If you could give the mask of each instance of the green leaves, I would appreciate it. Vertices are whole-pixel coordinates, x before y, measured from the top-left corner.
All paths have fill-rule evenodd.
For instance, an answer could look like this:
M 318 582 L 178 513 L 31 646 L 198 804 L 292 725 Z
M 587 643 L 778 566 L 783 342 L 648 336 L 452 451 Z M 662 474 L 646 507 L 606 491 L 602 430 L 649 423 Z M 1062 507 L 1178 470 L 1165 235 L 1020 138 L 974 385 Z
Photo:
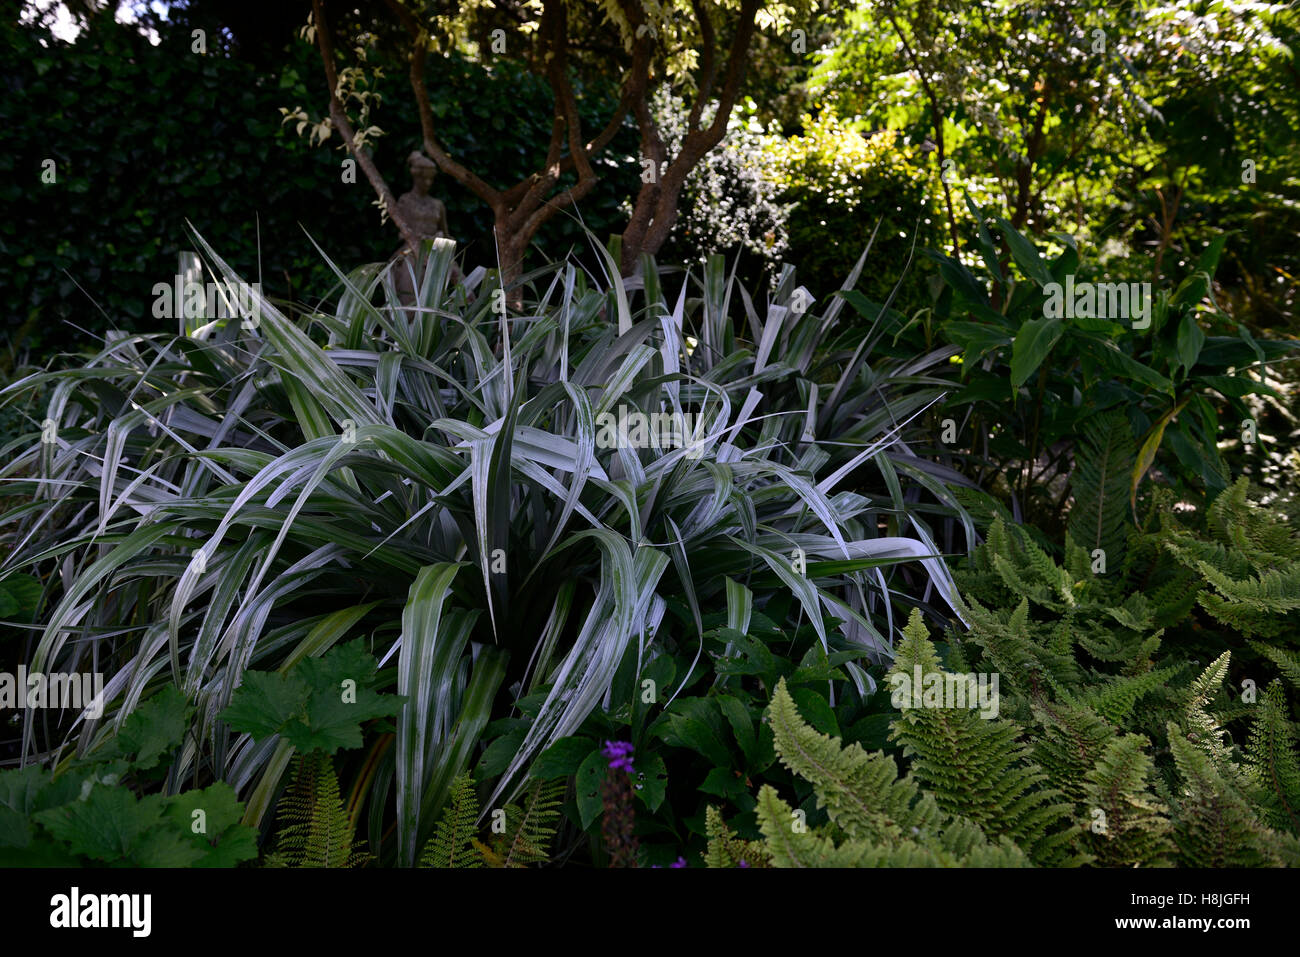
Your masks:
M 30 576 L 14 574 L 0 580 L 0 621 L 9 620 L 24 623 L 33 622 L 43 589 L 39 580 Z
M 230 786 L 223 783 L 171 797 L 156 795 L 138 799 L 132 793 L 110 780 L 94 785 L 83 798 L 34 814 L 34 819 L 71 853 L 105 865 L 141 867 L 230 867 L 257 856 L 256 831 L 239 823 L 242 811 Z
M 1006 241 L 1012 257 L 1025 276 L 1041 287 L 1054 281 L 1050 271 L 1033 244 L 1004 219 L 998 218 L 996 222 Z
M 1022 515 L 1032 525 L 1050 527 L 1060 521 L 1061 504 L 1048 489 L 1059 488 L 1071 461 L 1088 454 L 1078 447 L 1083 422 L 1091 413 L 1123 405 L 1135 427 L 1143 430 L 1129 486 L 1133 505 L 1142 479 L 1152 467 L 1191 495 L 1216 495 L 1229 481 L 1218 444 L 1223 435 L 1222 402 L 1211 390 L 1226 398 L 1234 424 L 1249 414 L 1239 398 L 1268 388 L 1248 370 L 1259 360 L 1288 353 L 1294 344 L 1214 334 L 1238 329 L 1237 324 L 1204 303 L 1223 242 L 1214 242 L 1197 265 L 1197 272 L 1172 295 L 1158 285 L 1124 283 L 1088 270 L 1070 236 L 1051 234 L 1068 248 L 1048 268 L 1031 241 L 1002 221 L 998 224 L 1027 283 L 995 277 L 993 298 L 1002 311 L 993 313 L 986 302 L 972 302 L 972 278 L 956 272 L 951 264 L 940 273 L 957 296 L 941 297 L 935 307 L 945 338 L 962 349 L 962 389 L 953 393 L 947 409 L 974 426 L 973 449 L 957 444 L 954 452 L 971 455 L 983 482 L 1002 475 L 1017 498 Z M 1051 307 L 1064 289 L 1082 315 L 1067 319 Z M 1151 322 L 1144 328 L 1129 328 L 1128 321 L 1149 315 Z M 1016 391 L 1031 386 L 1031 402 L 1020 402 Z M 997 277 L 1000 267 L 986 260 L 987 269 Z M 997 250 L 980 244 L 986 259 Z M 1195 417 L 1176 420 L 1186 407 Z
M 1124 553 L 1128 521 L 1127 496 L 1129 479 L 1136 457 L 1135 445 L 1126 414 L 1121 410 L 1112 410 L 1085 420 L 1071 478 L 1074 501 L 1069 514 L 1069 533 L 1074 540 L 1090 553 L 1095 549 L 1103 549 L 1108 567 L 1119 568 Z
M 306 658 L 287 672 L 249 672 L 221 717 L 236 731 L 246 732 L 260 741 L 279 733 L 302 753 L 318 749 L 331 754 L 341 748 L 358 748 L 362 743 L 360 724 L 373 718 L 396 713 L 400 700 L 397 696 L 379 694 L 372 690 L 378 665 L 359 640 L 335 648 L 321 658 Z
M 123 782 L 123 776 L 151 769 L 161 756 L 173 750 L 180 739 L 189 709 L 180 693 L 169 686 L 135 711 L 111 743 L 56 777 L 37 767 L 0 772 L 0 866 L 86 866 L 90 864 L 139 867 L 230 867 L 257 856 L 257 831 L 240 823 L 244 811 L 230 785 L 223 782 L 174 795 L 155 794 L 139 798 Z
M 718 679 L 720 739 L 739 748 L 732 778 L 772 762 L 744 676 L 801 670 L 800 687 L 847 678 L 864 694 L 873 686 L 858 649 L 888 649 L 888 605 L 914 589 L 955 601 L 955 591 L 930 531 L 933 507 L 952 512 L 948 472 L 930 472 L 903 446 L 941 390 L 934 375 L 952 349 L 902 357 L 886 337 L 904 318 L 884 307 L 860 346 L 844 353 L 832 338 L 852 297 L 831 297 L 822 313 L 793 304 L 798 285 L 788 269 L 765 315 L 716 258 L 701 275 L 664 273 L 624 288 L 623 334 L 614 327 L 618 291 L 570 265 L 543 266 L 518 288 L 525 305 L 504 322 L 492 310 L 480 273 L 447 286 L 444 255 L 417 277 L 418 317 L 402 304 L 381 265 L 334 273 L 344 287 L 337 301 L 295 320 L 264 302 L 259 327 L 213 326 L 203 341 L 143 335 L 110 344 L 88 364 L 44 378 L 62 444 L 33 446 L 0 467 L 0 477 L 41 502 L 41 512 L 18 515 L 16 572 L 67 582 L 41 621 L 35 661 L 58 664 L 76 640 L 115 664 L 105 721 L 76 731 L 86 749 L 109 748 L 116 759 L 167 755 L 129 729 L 108 745 L 125 703 L 151 698 L 162 661 L 190 709 L 168 717 L 167 728 L 189 736 L 167 771 L 182 780 L 209 769 L 248 796 L 250 823 L 267 815 L 295 752 L 369 747 L 352 820 L 369 818 L 385 862 L 414 863 L 460 773 L 479 772 L 487 808 L 514 799 L 538 757 L 609 708 L 646 731 L 684 683 Z M 612 448 L 598 440 L 595 411 L 623 412 L 692 416 L 699 426 L 686 442 Z M 527 718 L 501 718 L 507 661 L 517 667 Z M 648 756 L 641 800 L 666 806 L 664 778 Z M 403 699 L 390 752 L 371 720 L 395 712 L 392 682 Z M 390 673 L 334 644 L 361 635 Z M 774 636 L 800 643 L 791 663 L 764 646 Z M 712 613 L 723 605 L 731 632 L 719 648 Z M 495 718 L 509 722 L 483 754 L 479 741 Z M 692 725 L 681 736 L 721 756 Z M 380 825 L 389 805 L 398 813 L 392 836 Z M 633 692 L 634 680 L 656 683 L 650 699 Z M 733 307 L 743 308 L 753 338 L 745 338 Z M 918 575 L 904 580 L 896 566 L 915 562 Z M 880 537 L 882 520 L 908 530 Z M 219 277 L 236 278 L 212 255 Z M 695 659 L 704 635 L 711 657 Z M 873 464 L 886 478 L 876 494 Z
M 711 806 L 706 813 L 708 848 L 705 858 L 710 867 L 750 866 L 801 867 L 938 866 L 1025 866 L 1025 855 L 1007 840 L 991 846 L 980 828 L 966 819 L 943 814 L 932 797 L 921 793 L 911 775 L 900 779 L 894 759 L 879 753 L 869 754 L 856 744 L 844 746 L 832 736 L 819 734 L 805 722 L 782 680 L 774 690 L 768 712 L 781 762 L 809 783 L 832 824 L 822 827 L 812 827 L 805 808 L 792 809 L 770 784 L 758 789 L 756 815 L 763 842 L 741 842 L 726 826 L 720 814 Z
M 440 562 L 423 568 L 410 588 L 402 618 L 402 635 L 398 666 L 398 691 L 407 698 L 398 718 L 396 771 L 399 853 L 405 866 L 414 865 L 420 845 L 454 782 L 465 769 L 478 736 L 489 720 L 492 700 L 504 675 L 505 656 L 492 649 L 481 649 L 467 686 L 456 674 L 476 616 L 446 608 L 451 585 L 462 565 Z
M 598 748 L 591 751 L 578 768 L 575 778 L 576 800 L 580 823 L 584 830 L 591 827 L 602 811 L 603 805 L 601 794 L 601 786 L 607 771 L 608 760 Z
M 1177 353 L 1180 364 L 1184 370 L 1191 370 L 1195 365 L 1206 340 L 1205 334 L 1201 329 L 1195 312 L 1190 312 L 1183 316 L 1178 328 L 1177 341 Z
M 93 753 L 92 760 L 98 761 L 119 759 L 127 761 L 140 770 L 150 769 L 176 749 L 183 738 L 194 710 L 192 706 L 180 691 L 172 685 L 167 685 L 127 717 L 118 733 L 110 739 L 106 746 Z
M 58 841 L 94 861 L 136 866 L 181 867 L 194 865 L 205 853 L 186 837 L 171 821 L 164 825 L 164 798 L 155 796 L 139 800 L 126 788 L 102 785 L 92 789 L 86 799 L 38 814 L 35 819 Z
M 188 836 L 190 843 L 204 854 L 192 864 L 198 867 L 235 867 L 239 862 L 257 857 L 257 833 L 255 829 L 240 825 L 243 809 L 230 785 L 224 782 L 218 782 L 204 789 L 182 792 L 167 802 L 164 811 L 168 823 Z
M 1064 332 L 1063 320 L 1051 318 L 1038 318 L 1026 321 L 1015 336 L 1011 362 L 1011 381 L 1013 388 L 1019 388 L 1038 370 Z

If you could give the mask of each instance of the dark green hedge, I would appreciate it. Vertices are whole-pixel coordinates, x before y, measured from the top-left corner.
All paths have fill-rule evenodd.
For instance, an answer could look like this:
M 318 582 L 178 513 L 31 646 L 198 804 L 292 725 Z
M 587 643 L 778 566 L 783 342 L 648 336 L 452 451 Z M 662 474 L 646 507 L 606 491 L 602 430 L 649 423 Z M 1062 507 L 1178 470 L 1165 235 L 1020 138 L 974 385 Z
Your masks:
M 0 154 L 0 287 L 7 292 L 0 341 L 18 342 L 38 356 L 60 348 L 83 347 L 106 328 L 153 329 L 153 284 L 172 280 L 179 251 L 191 248 L 184 227 L 188 219 L 236 269 L 257 280 L 260 254 L 262 288 L 273 297 L 309 300 L 326 292 L 332 278 L 306 234 L 345 267 L 388 257 L 399 244 L 395 228 L 380 224 L 373 193 L 362 175 L 354 186 L 342 183 L 338 138 L 314 148 L 281 121 L 280 107 L 301 107 L 318 117 L 326 100 L 316 52 L 304 42 L 287 42 L 279 75 L 268 75 L 220 50 L 220 33 L 211 30 L 207 56 L 192 53 L 189 24 L 165 28 L 156 47 L 130 27 L 101 16 L 71 45 L 40 31 L 8 24 L 0 28 L 0 119 L 11 145 Z M 535 78 L 449 59 L 430 63 L 429 92 L 444 140 L 463 162 L 490 181 L 506 185 L 533 170 L 546 144 L 552 107 L 548 88 Z M 397 194 L 409 187 L 404 158 L 419 142 L 418 122 L 404 70 L 392 66 L 383 81 L 384 105 L 374 120 L 388 133 L 376 145 L 374 157 Z M 599 169 L 607 175 L 580 210 L 587 225 L 600 236 L 620 227 L 618 201 L 636 186 L 635 134 L 627 129 Z M 445 176 L 435 187 L 448 206 L 450 224 L 472 264 L 492 262 L 491 214 L 477 199 Z M 547 254 L 560 255 L 581 237 L 579 226 L 564 216 L 537 237 Z M 592 129 L 602 116 L 600 90 L 583 100 Z M 42 163 L 54 159 L 57 182 L 42 183 Z

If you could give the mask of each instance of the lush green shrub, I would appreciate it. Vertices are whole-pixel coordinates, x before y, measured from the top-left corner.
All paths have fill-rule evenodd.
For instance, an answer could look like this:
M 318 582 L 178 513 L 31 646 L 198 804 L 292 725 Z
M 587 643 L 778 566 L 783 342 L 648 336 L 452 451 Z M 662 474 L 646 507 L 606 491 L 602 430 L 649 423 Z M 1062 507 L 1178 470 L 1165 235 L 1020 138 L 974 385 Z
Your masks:
M 1300 597 L 1296 534 L 1250 499 L 1241 480 L 1194 523 L 1172 513 L 1168 495 L 1158 495 L 1143 531 L 1134 531 L 1124 564 L 1104 572 L 1070 539 L 1064 565 L 1057 564 L 1020 529 L 998 517 L 958 578 L 969 628 L 950 628 L 945 644 L 935 645 L 918 615 L 909 622 L 888 677 L 897 699 L 886 754 L 828 730 L 778 682 L 768 710 L 776 752 L 784 765 L 813 786 L 817 812 L 792 809 L 769 783 L 758 794 L 757 822 L 734 831 L 715 810 L 710 813 L 707 864 L 721 866 L 944 866 L 1091 863 L 1101 866 L 1294 866 L 1300 859 L 1300 762 L 1293 696 L 1300 687 L 1300 659 L 1294 648 Z M 971 700 L 929 699 L 930 687 L 951 689 L 962 676 L 994 677 L 995 715 L 977 713 Z M 1242 640 L 1252 634 L 1269 636 L 1268 643 Z M 925 691 L 911 685 L 919 672 Z
M 1078 500 L 1073 478 L 1077 464 L 1091 455 L 1106 461 L 1105 524 L 1113 526 L 1135 502 L 1149 470 L 1193 501 L 1207 501 L 1229 485 L 1229 471 L 1219 444 L 1242 437 L 1255 444 L 1260 430 L 1243 398 L 1252 394 L 1281 397 L 1264 379 L 1265 363 L 1294 356 L 1300 342 L 1259 339 L 1216 308 L 1210 286 L 1227 238 L 1222 236 L 1206 250 L 1191 275 L 1174 289 L 1119 283 L 1084 266 L 1073 240 L 1061 235 L 1062 251 L 1049 262 L 1032 242 L 1001 219 L 995 220 L 1021 278 L 1016 278 L 1000 255 L 978 209 L 970 208 L 980 222 L 981 277 L 951 257 L 932 252 L 945 284 L 933 311 L 942 338 L 961 347 L 961 389 L 952 394 L 934 423 L 941 447 L 952 448 L 952 462 L 984 485 L 991 485 L 1025 519 L 1059 539 L 1072 496 Z M 1100 291 L 1102 284 L 1117 285 L 1123 297 Z M 1101 427 L 1099 416 L 1120 410 Z M 1087 547 L 1101 547 L 1094 533 Z
M 929 173 L 912 152 L 903 150 L 896 134 L 885 131 L 864 135 L 828 111 L 806 120 L 803 133 L 776 144 L 773 159 L 781 187 L 778 199 L 792 206 L 786 225 L 791 259 L 814 290 L 830 290 L 853 265 L 861 249 L 875 236 L 872 255 L 891 263 L 907 263 L 915 251 L 940 244 L 943 238 L 930 198 Z M 900 276 L 893 272 L 867 276 L 859 289 L 872 300 L 883 303 Z M 927 301 L 920 271 L 909 273 L 899 294 L 899 302 L 910 305 Z
M 137 791 L 155 790 L 167 771 L 163 759 L 177 751 L 194 709 L 175 688 L 165 688 L 126 718 L 115 738 L 81 757 L 71 757 L 54 771 L 36 764 L 17 770 L 0 771 L 0 867 L 77 867 L 100 866 L 133 867 L 230 867 L 257 856 L 256 831 L 240 822 L 243 810 L 229 784 L 219 781 L 205 788 L 136 796 Z
M 781 137 L 766 133 L 756 117 L 755 101 L 747 99 L 733 110 L 724 139 L 688 175 L 676 220 L 665 253 L 685 261 L 718 253 L 742 256 L 741 275 L 754 280 L 764 273 L 769 280 L 782 260 L 790 258 L 787 234 L 790 205 L 781 201 L 781 183 L 772 159 Z M 662 95 L 654 105 L 670 156 L 679 151 L 685 130 L 686 111 L 680 99 Z M 854 266 L 852 261 L 846 264 L 840 278 Z
M 910 308 L 928 300 L 924 274 L 918 270 L 899 275 L 916 251 L 940 241 L 939 225 L 927 198 L 927 174 L 890 132 L 863 136 L 828 112 L 804 119 L 804 132 L 788 138 L 764 130 L 752 101 L 737 108 L 723 142 L 690 173 L 669 248 L 680 259 L 716 252 L 741 257 L 740 274 L 753 280 L 777 273 L 781 262 L 798 263 L 802 279 L 815 294 L 832 293 L 874 236 L 873 256 L 899 265 L 897 270 L 865 275 L 858 288 L 871 301 L 883 303 L 899 283 L 898 301 Z M 667 141 L 674 143 L 683 118 L 680 102 L 669 101 L 660 106 Z
M 7 462 L 0 477 L 32 499 L 4 517 L 16 549 L 3 571 L 40 576 L 45 596 L 23 660 L 34 670 L 56 670 L 92 648 L 108 679 L 106 720 L 92 726 L 43 721 L 41 747 L 98 746 L 140 702 L 175 687 L 193 707 L 187 747 L 172 757 L 177 778 L 211 774 L 248 798 L 248 824 L 262 823 L 297 745 L 289 730 L 230 717 L 239 688 L 359 635 L 389 669 L 375 686 L 407 697 L 391 732 L 372 727 L 338 772 L 362 805 L 373 854 L 413 865 L 458 777 L 472 766 L 487 724 L 518 709 L 530 719 L 495 741 L 479 779 L 493 782 L 485 807 L 513 794 L 536 757 L 598 710 L 629 709 L 662 654 L 684 661 L 674 681 L 714 667 L 699 655 L 707 615 L 725 600 L 738 633 L 763 613 L 781 633 L 810 628 L 823 652 L 846 647 L 886 656 L 897 603 L 941 614 L 936 600 L 957 601 L 935 540 L 955 514 L 951 494 L 901 442 L 910 422 L 938 398 L 939 382 L 927 376 L 952 350 L 898 359 L 831 340 L 846 299 L 812 310 L 788 269 L 763 315 L 714 260 L 671 294 L 652 261 L 635 293 L 599 285 L 569 264 L 534 275 L 520 309 L 500 315 L 496 281 L 480 271 L 451 286 L 451 244 L 436 244 L 421 266 L 414 305 L 399 303 L 391 270 L 371 264 L 339 278 L 347 290 L 329 310 L 296 324 L 263 298 L 257 322 L 214 321 L 190 336 L 119 334 L 83 367 L 42 374 L 9 387 L 11 396 L 47 385 L 53 433 Z M 689 414 L 684 438 L 663 433 L 659 449 L 635 423 L 621 448 L 612 416 Z M 837 662 L 861 695 L 873 689 L 872 676 L 842 654 Z M 743 307 L 753 338 L 737 335 L 732 312 Z M 199 239 L 223 278 L 235 275 Z M 396 801 L 396 838 L 384 836 Z M 676 693 L 666 682 L 654 702 Z

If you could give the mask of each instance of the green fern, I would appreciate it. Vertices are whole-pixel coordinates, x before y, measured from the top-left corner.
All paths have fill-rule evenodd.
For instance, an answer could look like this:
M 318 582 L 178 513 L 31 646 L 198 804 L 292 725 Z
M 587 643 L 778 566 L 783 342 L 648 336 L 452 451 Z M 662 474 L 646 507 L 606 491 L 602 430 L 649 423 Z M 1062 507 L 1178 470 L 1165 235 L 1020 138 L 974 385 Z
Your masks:
M 1141 735 L 1133 734 L 1111 739 L 1094 767 L 1085 774 L 1084 803 L 1088 810 L 1090 822 L 1088 833 L 1091 848 L 1098 864 L 1118 867 L 1157 866 L 1167 863 L 1174 849 L 1170 836 L 1171 826 L 1166 805 L 1157 798 L 1152 789 L 1153 762 L 1147 752 L 1150 742 Z
M 468 774 L 461 774 L 453 782 L 448 801 L 436 826 L 434 835 L 427 844 L 419 860 L 419 866 L 427 868 L 473 868 L 482 866 L 482 857 L 472 845 L 476 832 L 476 820 L 479 809 L 473 778 Z
M 1129 534 L 1123 564 L 1114 574 L 1086 575 L 1082 550 L 1067 538 L 1063 568 L 1030 543 L 1020 529 L 996 520 L 959 578 L 969 633 L 950 636 L 962 644 L 962 669 L 996 671 L 1004 683 L 1002 719 L 984 728 L 967 713 L 922 708 L 902 715 L 893 728 L 916 779 L 946 813 L 962 812 L 991 837 L 1010 837 L 1039 864 L 1073 852 L 1108 866 L 1252 866 L 1300 863 L 1300 756 L 1296 747 L 1297 727 L 1278 681 L 1255 706 L 1225 689 L 1232 658 L 1222 649 L 1225 638 L 1193 617 L 1197 602 L 1232 631 L 1250 635 L 1300 636 L 1300 588 L 1292 589 L 1300 541 L 1285 521 L 1247 500 L 1247 483 L 1238 482 L 1211 505 L 1203 530 L 1190 530 L 1174 512 L 1176 497 L 1156 487 L 1143 525 Z M 1038 846 L 1014 803 L 1021 796 L 1055 792 L 1082 826 L 1067 843 Z M 900 644 L 894 668 L 899 673 L 940 668 L 919 620 Z M 1249 640 L 1245 663 L 1252 671 L 1263 658 L 1300 689 L 1300 654 L 1275 644 Z M 1238 721 L 1249 730 L 1243 754 L 1226 729 Z M 1195 671 L 1186 659 L 1212 650 L 1213 663 Z M 1059 821 L 1037 831 L 1041 839 L 1067 831 Z M 1019 739 L 1033 741 L 1032 751 L 1016 750 Z
M 1012 592 L 1053 611 L 1062 612 L 1077 605 L 1079 597 L 1075 582 L 1066 570 L 1057 566 L 1048 553 L 1023 534 L 1013 534 L 999 516 L 990 527 L 987 544 L 993 568 Z
M 1078 702 L 1092 708 L 1113 723 L 1119 724 L 1133 711 L 1138 700 L 1153 693 L 1164 689 L 1172 680 L 1185 671 L 1183 665 L 1174 665 L 1134 675 L 1109 678 L 1097 676 L 1089 683 L 1087 691 L 1077 697 Z
M 809 828 L 802 813 L 789 807 L 769 784 L 760 788 L 755 811 L 763 841 L 744 841 L 729 829 L 714 807 L 705 814 L 709 845 L 704 859 L 710 867 L 765 866 L 786 867 L 1025 866 L 1029 863 L 1022 851 L 1007 840 L 992 845 L 978 826 L 960 817 L 945 815 L 930 796 L 921 793 L 912 777 L 899 778 L 895 761 L 882 753 L 868 753 L 855 743 L 844 746 L 832 737 L 817 732 L 803 720 L 782 679 L 777 684 L 768 712 L 776 751 L 783 765 L 810 782 L 831 823 L 821 828 Z
M 1023 728 L 1002 718 L 987 720 L 971 709 L 921 707 L 904 709 L 893 723 L 891 737 L 902 744 L 913 773 L 946 813 L 967 817 L 992 837 L 1005 835 L 1022 848 L 1031 859 L 1040 864 L 1080 863 L 1069 847 L 1079 830 L 1070 820 L 1072 809 L 1062 793 L 1049 784 L 1047 774 L 1029 758 L 1028 749 L 1021 741 Z M 889 675 L 906 676 L 910 682 L 918 668 L 922 676 L 943 672 L 918 610 L 913 611 Z
M 568 780 L 558 779 L 550 782 L 537 781 L 529 790 L 523 805 L 508 804 L 504 809 L 504 831 L 494 836 L 490 849 L 485 856 L 490 867 L 519 868 L 549 862 L 550 851 L 560 820 L 560 808 Z
M 764 842 L 742 839 L 726 825 L 721 813 L 716 807 L 708 806 L 706 810 L 706 835 L 708 842 L 704 860 L 708 868 L 762 867 L 771 867 L 770 854 Z
M 1062 701 L 1042 701 L 1034 707 L 1034 718 L 1041 731 L 1034 744 L 1032 754 L 1033 760 L 1047 772 L 1050 779 L 1072 803 L 1083 811 L 1086 800 L 1086 775 L 1102 757 L 1108 745 L 1116 736 L 1116 728 L 1093 709 L 1066 699 Z
M 465 773 L 454 781 L 449 800 L 419 861 L 421 867 L 446 868 L 474 868 L 484 866 L 499 868 L 520 868 L 549 862 L 551 849 L 560 821 L 560 807 L 568 781 L 562 778 L 549 782 L 538 781 L 528 791 L 522 806 L 512 803 L 494 813 L 489 827 L 491 834 L 486 841 L 478 837 L 476 820 L 480 812 L 472 777 Z
M 1253 640 L 1250 645 L 1253 649 L 1273 663 L 1282 675 L 1295 688 L 1300 690 L 1300 655 Z
M 360 866 L 369 860 L 369 855 L 362 850 L 363 842 L 354 841 L 347 813 L 340 796 L 338 779 L 330 756 L 318 749 L 297 757 L 291 783 L 280 803 L 278 813 L 281 824 L 274 853 L 267 857 L 266 867 L 348 868 Z
M 815 731 L 802 720 L 782 678 L 778 683 L 767 712 L 774 739 L 774 747 L 782 765 L 813 784 L 820 803 L 834 824 L 847 834 L 873 842 L 891 842 L 919 830 L 935 829 L 944 817 L 932 798 L 920 796 L 916 781 L 909 777 L 900 779 L 894 759 L 880 752 L 870 753 L 854 742 L 843 748 L 834 738 Z
M 1240 784 L 1238 767 L 1231 752 L 1231 744 L 1222 726 L 1222 719 L 1212 714 L 1210 708 L 1212 701 L 1221 694 L 1230 662 L 1230 652 L 1224 652 L 1194 680 L 1187 694 L 1186 714 L 1184 719 L 1185 739 L 1191 743 L 1211 761 L 1218 772 L 1236 784 Z
M 1245 751 L 1246 773 L 1254 788 L 1254 793 L 1264 818 L 1273 827 L 1300 834 L 1300 755 L 1297 751 L 1296 729 L 1288 716 L 1283 688 L 1279 681 L 1273 681 L 1266 690 L 1259 703 L 1259 713 Z
M 971 627 L 967 637 L 984 651 L 1008 693 L 1030 696 L 1033 689 L 1045 684 L 1058 689 L 1072 685 L 1080 679 L 1080 672 L 1073 658 L 1043 639 L 1044 632 L 1038 628 L 1038 622 L 1030 622 L 1028 600 L 1023 598 L 1010 613 L 984 607 L 972 595 L 967 597 L 961 608 Z
M 1248 501 L 1249 482 L 1243 477 L 1213 502 L 1207 516 L 1208 542 L 1180 529 L 1169 533 L 1164 547 L 1188 568 L 1196 570 L 1211 587 L 1198 596 L 1199 603 L 1212 617 L 1249 637 L 1296 636 L 1300 630 L 1300 562 L 1300 538 L 1271 511 Z
M 1217 497 L 1208 510 L 1207 527 L 1216 538 L 1255 561 L 1281 561 L 1288 562 L 1300 560 L 1300 537 L 1289 520 L 1249 501 L 1249 479 L 1242 477 Z
M 1178 792 L 1172 801 L 1175 840 L 1179 850 L 1179 862 L 1186 866 L 1203 868 L 1279 866 L 1287 862 L 1283 853 L 1287 846 L 1276 833 L 1263 824 L 1233 782 L 1225 778 L 1207 753 L 1171 722 L 1168 728 L 1169 739 L 1180 781 Z
M 1220 720 L 1210 713 L 1210 704 L 1221 692 L 1230 657 L 1226 652 L 1205 669 L 1189 689 L 1186 716 L 1181 727 L 1170 721 L 1167 731 L 1178 777 L 1169 802 L 1173 809 L 1175 837 L 1183 864 L 1198 867 L 1252 867 L 1294 864 L 1300 842 L 1267 826 L 1269 815 L 1276 817 L 1282 808 L 1276 803 L 1255 807 L 1262 782 L 1271 792 L 1271 784 L 1260 779 L 1277 772 L 1287 780 L 1280 782 L 1282 801 L 1295 798 L 1294 754 L 1277 689 L 1272 700 L 1266 695 L 1264 709 L 1278 708 L 1278 713 L 1261 715 L 1252 744 L 1250 761 L 1244 769 L 1237 763 L 1235 753 L 1220 726 Z

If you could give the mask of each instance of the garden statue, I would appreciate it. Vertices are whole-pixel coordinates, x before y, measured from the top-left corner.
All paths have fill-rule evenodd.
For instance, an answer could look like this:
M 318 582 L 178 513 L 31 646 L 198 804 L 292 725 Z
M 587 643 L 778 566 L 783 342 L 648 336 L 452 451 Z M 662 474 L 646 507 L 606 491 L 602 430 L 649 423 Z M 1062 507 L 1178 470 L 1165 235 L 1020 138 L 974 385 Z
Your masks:
M 437 165 L 418 151 L 413 151 L 407 159 L 414 187 L 398 199 L 397 212 L 420 238 L 451 238 L 447 224 L 445 204 L 428 194 L 438 171 Z
M 438 171 L 437 165 L 418 151 L 413 151 L 407 159 L 413 185 L 412 189 L 400 196 L 397 205 L 397 213 L 420 240 L 445 238 L 452 241 L 447 222 L 445 205 L 429 193 Z M 400 301 L 405 305 L 414 305 L 414 291 L 411 274 L 412 251 L 405 245 L 394 254 L 394 278 Z M 453 263 L 452 281 L 459 281 L 461 273 Z M 418 274 L 422 264 L 413 266 Z

